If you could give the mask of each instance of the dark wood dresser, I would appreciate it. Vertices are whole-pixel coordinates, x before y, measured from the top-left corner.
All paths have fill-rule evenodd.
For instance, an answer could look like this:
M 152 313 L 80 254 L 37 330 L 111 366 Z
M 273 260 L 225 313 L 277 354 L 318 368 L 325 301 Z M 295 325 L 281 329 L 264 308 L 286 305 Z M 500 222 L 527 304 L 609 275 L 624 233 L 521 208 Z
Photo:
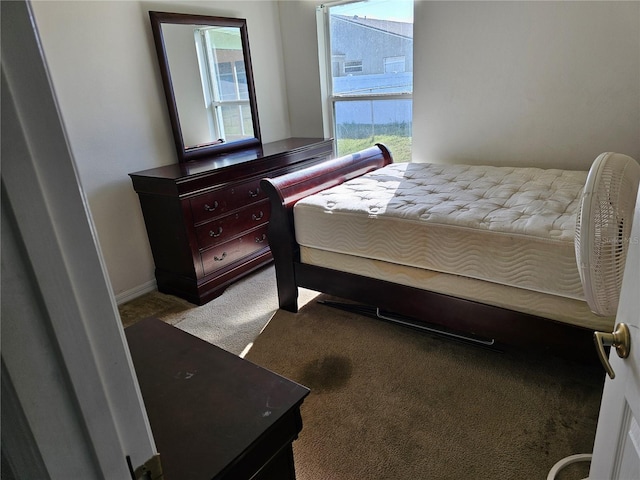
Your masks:
M 270 214 L 269 202 L 259 185 L 261 178 L 278 176 L 325 160 L 333 155 L 333 140 L 317 138 L 291 138 L 193 161 L 131 173 L 133 186 L 139 197 L 155 265 L 155 273 L 158 291 L 178 296 L 196 304 L 203 304 L 218 296 L 233 282 L 272 260 L 266 231 Z
M 292 444 L 303 427 L 299 408 L 309 393 L 309 389 L 206 342 L 157 319 L 147 318 L 125 329 L 127 339 L 156 446 L 159 453 L 165 480 L 294 480 L 295 474 Z

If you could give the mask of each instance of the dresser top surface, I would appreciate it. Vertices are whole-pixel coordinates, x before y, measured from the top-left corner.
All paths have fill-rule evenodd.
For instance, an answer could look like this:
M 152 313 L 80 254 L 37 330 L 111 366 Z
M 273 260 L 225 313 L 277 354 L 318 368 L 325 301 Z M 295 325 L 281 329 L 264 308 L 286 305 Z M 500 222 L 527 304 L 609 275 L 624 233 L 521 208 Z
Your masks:
M 256 147 L 244 148 L 239 150 L 201 159 L 183 163 L 177 163 L 131 173 L 131 177 L 149 177 L 177 181 L 184 179 L 210 174 L 249 163 L 257 160 L 264 159 L 296 150 L 301 150 L 325 143 L 332 146 L 332 139 L 293 137 L 269 143 Z

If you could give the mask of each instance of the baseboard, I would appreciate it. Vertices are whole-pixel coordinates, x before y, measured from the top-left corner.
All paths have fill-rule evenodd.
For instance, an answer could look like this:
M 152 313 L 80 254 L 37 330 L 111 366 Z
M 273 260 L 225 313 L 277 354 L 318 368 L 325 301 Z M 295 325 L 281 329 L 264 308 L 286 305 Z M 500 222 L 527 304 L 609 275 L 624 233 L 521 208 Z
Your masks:
M 120 305 L 137 298 L 145 294 L 157 289 L 156 281 L 155 279 L 121 293 L 115 296 L 117 305 Z

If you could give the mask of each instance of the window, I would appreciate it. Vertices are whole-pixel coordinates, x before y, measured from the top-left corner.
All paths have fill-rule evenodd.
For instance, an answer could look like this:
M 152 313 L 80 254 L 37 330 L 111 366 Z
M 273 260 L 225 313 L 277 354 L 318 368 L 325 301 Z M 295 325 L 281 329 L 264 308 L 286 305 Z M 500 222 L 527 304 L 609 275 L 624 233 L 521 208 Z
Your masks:
M 253 135 L 253 128 L 246 73 L 241 41 L 237 33 L 232 29 L 224 27 L 208 27 L 195 30 L 195 36 L 210 130 L 213 138 L 230 139 L 247 137 Z
M 351 61 L 349 62 L 345 62 L 344 74 L 345 73 L 346 74 L 361 73 L 363 70 L 362 65 L 362 61 Z
M 385 143 L 390 149 L 396 161 L 409 161 L 411 156 L 412 125 L 413 43 L 413 0 L 370 0 L 327 4 L 318 8 L 318 27 L 323 96 L 323 114 L 325 118 L 325 134 L 335 138 L 338 155 L 344 155 L 371 146 L 375 143 Z
M 388 57 L 384 58 L 384 73 L 392 73 L 406 72 L 405 68 L 406 56 L 395 56 L 393 57 Z

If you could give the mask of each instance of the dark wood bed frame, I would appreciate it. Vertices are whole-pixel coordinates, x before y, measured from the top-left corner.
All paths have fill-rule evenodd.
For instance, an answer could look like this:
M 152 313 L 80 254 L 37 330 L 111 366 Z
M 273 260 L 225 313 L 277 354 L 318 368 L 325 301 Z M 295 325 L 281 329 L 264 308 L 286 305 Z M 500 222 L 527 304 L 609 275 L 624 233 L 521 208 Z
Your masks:
M 482 344 L 491 344 L 500 349 L 542 349 L 563 357 L 589 363 L 598 362 L 593 341 L 593 330 L 507 309 L 390 282 L 301 263 L 299 246 L 295 241 L 293 207 L 300 199 L 394 162 L 390 153 L 384 145 L 377 145 L 353 154 L 334 159 L 282 176 L 260 181 L 271 202 L 271 215 L 268 233 L 269 242 L 274 259 L 280 308 L 294 313 L 298 311 L 298 286 L 348 300 L 354 311 L 375 316 L 378 312 L 386 321 L 393 317 L 403 324 L 418 328 L 441 331 L 446 335 L 461 336 Z

